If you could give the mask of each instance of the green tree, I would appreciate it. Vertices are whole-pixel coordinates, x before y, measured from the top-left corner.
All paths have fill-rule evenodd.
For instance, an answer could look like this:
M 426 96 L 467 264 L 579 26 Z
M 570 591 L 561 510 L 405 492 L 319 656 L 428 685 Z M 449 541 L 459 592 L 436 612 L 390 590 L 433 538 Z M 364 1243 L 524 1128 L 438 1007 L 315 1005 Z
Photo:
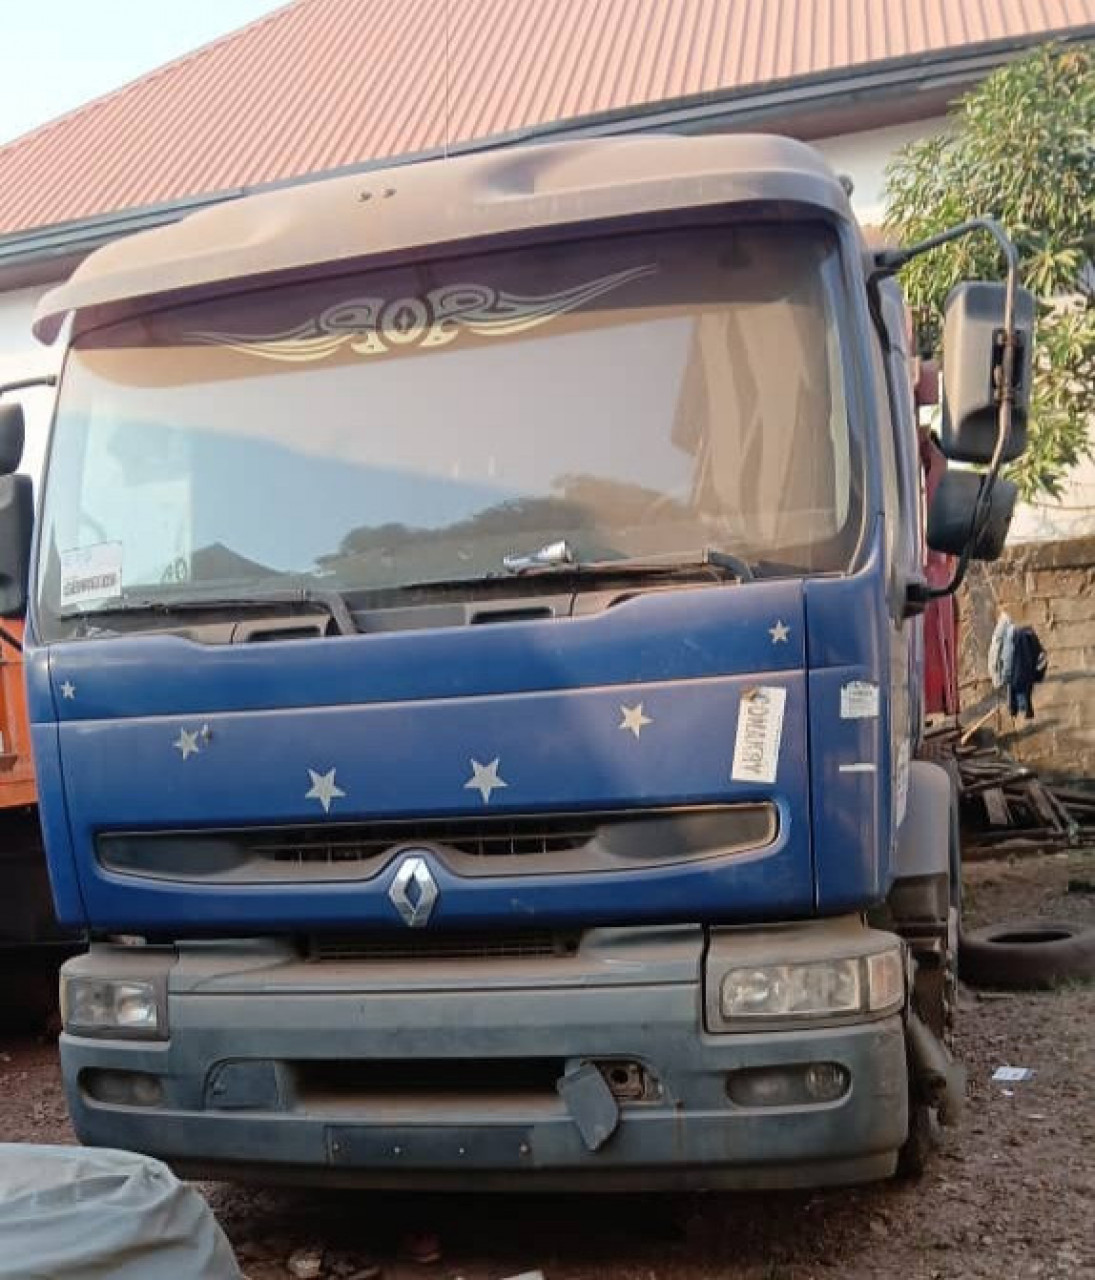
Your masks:
M 1082 457 L 1092 455 L 1095 403 L 1095 46 L 1051 44 L 994 72 L 955 106 L 948 131 L 905 147 L 888 169 L 886 228 L 900 243 L 909 244 L 978 214 L 995 217 L 1009 231 L 1021 255 L 1021 279 L 1039 298 L 1029 452 L 1009 471 L 1025 497 L 1058 495 L 1067 473 Z M 963 279 L 994 277 L 1003 270 L 998 251 L 988 237 L 973 236 L 914 260 L 901 275 L 923 337 L 934 350 L 938 344 L 943 303 L 950 289 Z

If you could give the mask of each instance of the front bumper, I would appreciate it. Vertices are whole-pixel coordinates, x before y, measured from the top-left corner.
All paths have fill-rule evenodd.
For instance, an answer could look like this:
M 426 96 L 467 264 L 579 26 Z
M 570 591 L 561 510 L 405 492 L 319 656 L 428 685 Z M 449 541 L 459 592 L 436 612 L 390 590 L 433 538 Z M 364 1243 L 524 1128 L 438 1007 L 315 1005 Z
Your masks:
M 590 931 L 576 954 L 550 958 L 304 962 L 285 944 L 264 941 L 182 945 L 166 979 L 170 1039 L 155 1042 L 62 1035 L 61 1058 L 73 1123 L 83 1143 L 127 1148 L 158 1156 L 188 1175 L 384 1187 L 546 1189 L 781 1187 L 864 1181 L 890 1175 L 907 1131 L 906 1061 L 901 1015 L 823 1027 L 710 1034 L 704 1028 L 704 930 L 687 927 Z M 604 1143 L 592 1149 L 572 1108 L 554 1088 L 554 1079 L 586 1062 L 639 1064 L 648 1086 L 642 1099 L 618 1101 L 618 1125 Z M 726 1084 L 730 1071 L 812 1062 L 838 1063 L 850 1075 L 850 1088 L 836 1102 L 740 1107 L 729 1100 Z M 112 1071 L 156 1077 L 160 1096 L 151 1106 L 106 1101 L 102 1083 Z M 70 963 L 70 972 L 102 974 L 120 962 L 129 973 L 140 964 L 139 948 L 98 948 Z M 825 949 L 827 925 L 803 924 Z

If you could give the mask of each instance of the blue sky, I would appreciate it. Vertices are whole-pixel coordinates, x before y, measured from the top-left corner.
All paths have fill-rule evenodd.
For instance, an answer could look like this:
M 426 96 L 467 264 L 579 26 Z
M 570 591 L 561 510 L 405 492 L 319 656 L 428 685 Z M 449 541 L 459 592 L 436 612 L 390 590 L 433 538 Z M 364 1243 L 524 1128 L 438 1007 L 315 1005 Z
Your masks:
M 234 29 L 283 5 L 285 0 L 0 0 L 4 63 L 0 84 L 0 145 Z

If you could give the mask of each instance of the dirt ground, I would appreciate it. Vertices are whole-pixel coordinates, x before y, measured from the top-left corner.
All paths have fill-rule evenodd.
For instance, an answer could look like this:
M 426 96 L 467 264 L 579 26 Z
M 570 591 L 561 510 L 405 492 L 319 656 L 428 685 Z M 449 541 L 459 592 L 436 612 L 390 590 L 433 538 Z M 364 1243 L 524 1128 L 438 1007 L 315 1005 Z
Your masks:
M 251 1280 L 283 1280 L 293 1251 L 314 1246 L 324 1251 L 322 1276 L 365 1279 L 377 1262 L 386 1280 L 496 1280 L 539 1269 L 547 1280 L 865 1280 L 893 1276 L 911 1280 L 1095 1277 L 1095 987 L 1089 984 L 1039 995 L 962 992 L 957 1048 L 969 1071 L 969 1102 L 960 1128 L 949 1131 L 929 1173 L 920 1180 L 812 1194 L 609 1197 L 435 1197 L 263 1190 L 218 1184 L 203 1187 Z M 966 921 L 973 924 L 1040 915 L 1095 921 L 1095 853 L 977 864 L 967 869 Z M 23 1039 L 0 1040 L 0 1139 L 30 1142 L 71 1142 L 52 1042 Z M 400 1257 L 409 1233 L 426 1228 L 438 1234 L 443 1260 L 432 1266 L 416 1265 Z M 1024 1084 L 996 1085 L 989 1078 L 998 1065 L 1029 1066 L 1036 1074 Z

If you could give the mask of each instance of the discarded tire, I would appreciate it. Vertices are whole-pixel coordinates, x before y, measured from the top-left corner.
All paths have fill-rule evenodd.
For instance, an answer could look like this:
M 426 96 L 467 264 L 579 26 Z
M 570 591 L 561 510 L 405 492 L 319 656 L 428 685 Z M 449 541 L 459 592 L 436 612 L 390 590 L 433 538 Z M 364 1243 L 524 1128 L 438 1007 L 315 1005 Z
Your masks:
M 1065 982 L 1095 978 L 1095 927 L 1074 922 L 1037 919 L 995 925 L 963 933 L 959 945 L 959 974 L 970 985 L 1021 990 L 1047 989 Z

